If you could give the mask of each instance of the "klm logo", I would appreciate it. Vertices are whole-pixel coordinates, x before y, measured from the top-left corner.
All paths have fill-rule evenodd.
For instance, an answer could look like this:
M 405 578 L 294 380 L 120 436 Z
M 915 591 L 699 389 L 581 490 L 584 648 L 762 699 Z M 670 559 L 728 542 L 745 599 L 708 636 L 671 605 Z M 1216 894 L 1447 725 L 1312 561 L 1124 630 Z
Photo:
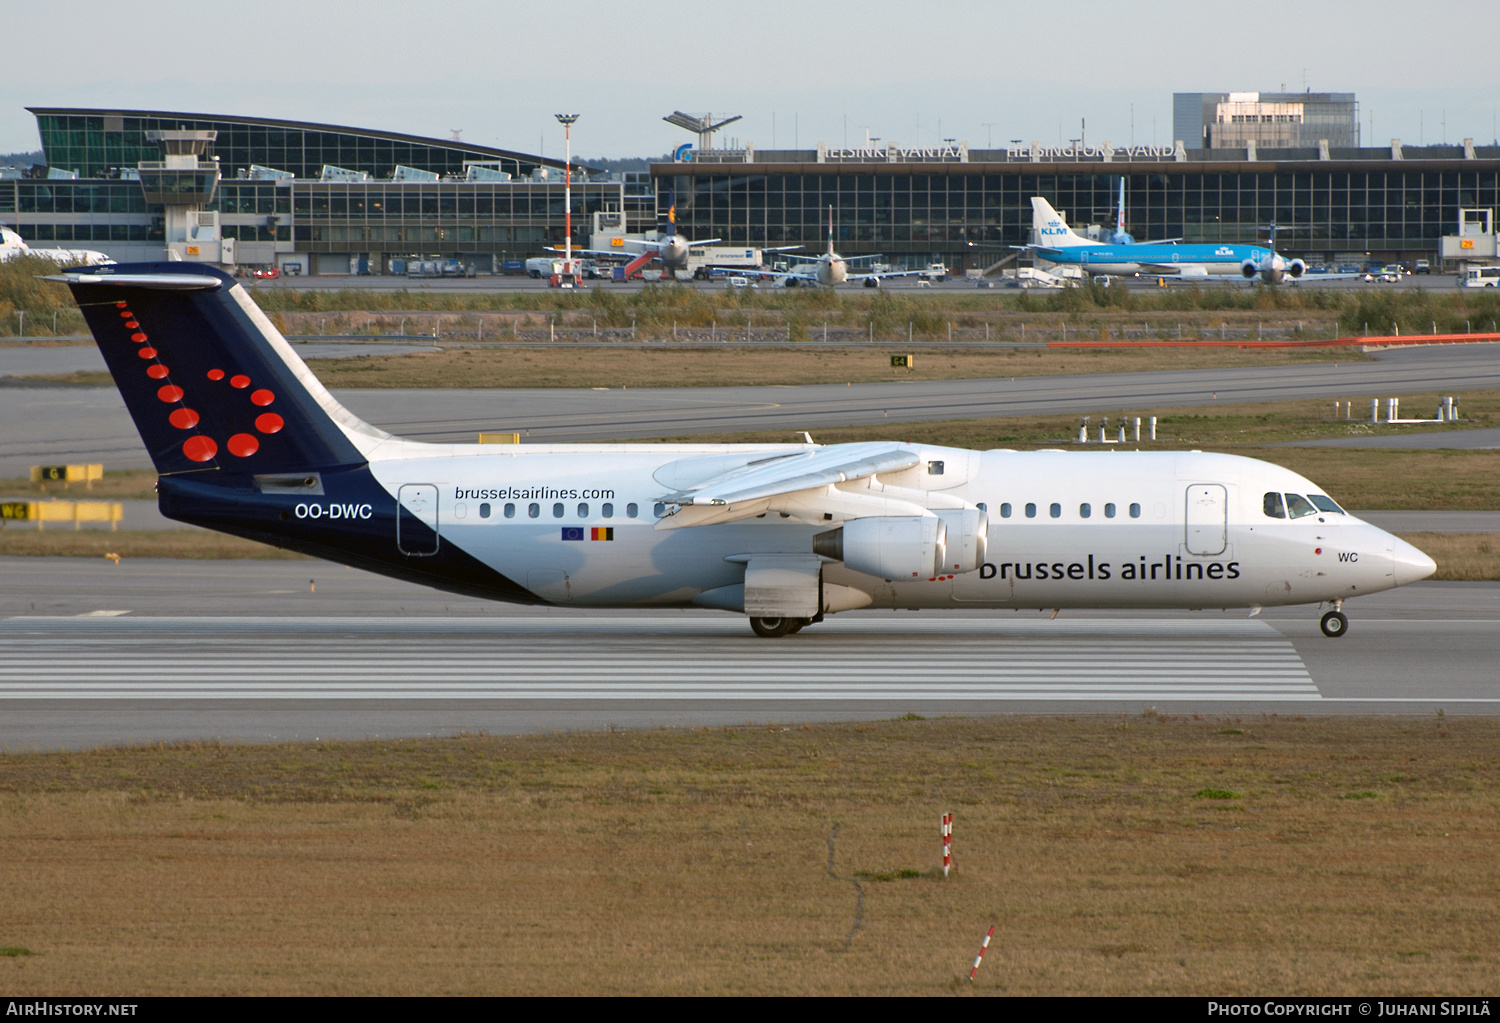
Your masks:
M 1214 254 L 1220 256 L 1233 256 L 1234 254 L 1233 249 L 1228 246 L 1221 246 L 1216 249 Z
M 1061 224 L 1061 221 L 1055 220 L 1050 222 L 1043 228 L 1041 233 L 1045 236 L 1060 235 L 1065 235 L 1069 233 L 1068 229 Z

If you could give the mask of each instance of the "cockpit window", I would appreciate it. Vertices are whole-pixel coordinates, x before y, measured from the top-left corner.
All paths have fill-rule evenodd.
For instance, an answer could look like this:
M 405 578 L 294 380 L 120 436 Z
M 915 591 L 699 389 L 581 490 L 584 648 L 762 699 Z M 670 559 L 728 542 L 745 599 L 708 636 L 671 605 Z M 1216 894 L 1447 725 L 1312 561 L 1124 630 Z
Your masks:
M 1343 509 L 1336 504 L 1333 500 L 1325 495 L 1317 494 L 1310 494 L 1308 497 L 1312 504 L 1316 506 L 1320 511 L 1331 513 L 1344 514 Z
M 1269 492 L 1264 495 L 1263 502 L 1263 511 L 1266 516 L 1281 519 L 1286 517 L 1281 494 L 1276 492 Z
M 1290 518 L 1298 518 L 1317 514 L 1317 510 L 1306 498 L 1299 494 L 1289 493 L 1285 495 Z

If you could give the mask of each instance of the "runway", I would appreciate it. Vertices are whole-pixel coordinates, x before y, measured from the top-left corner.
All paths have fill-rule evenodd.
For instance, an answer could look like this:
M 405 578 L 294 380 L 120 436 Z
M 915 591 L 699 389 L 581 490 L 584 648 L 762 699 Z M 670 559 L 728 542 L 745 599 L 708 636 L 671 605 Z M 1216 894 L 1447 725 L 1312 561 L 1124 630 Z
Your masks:
M 1500 625 L 1500 584 L 1425 583 L 1350 603 L 1351 633 L 1336 642 L 1318 634 L 1315 608 L 1271 609 L 1253 620 L 1242 612 L 1142 612 L 1050 611 L 853 612 L 775 642 L 754 638 L 738 615 L 699 611 L 619 612 L 503 606 L 455 597 L 331 565 L 302 562 L 202 562 L 0 558 L 6 592 L 0 596 L 0 748 L 69 748 L 164 740 L 270 741 L 417 735 L 845 720 L 907 714 L 1061 713 L 1364 714 L 1494 713 L 1500 702 L 1493 662 Z
M 886 382 L 846 386 L 663 388 L 629 390 L 537 389 L 353 389 L 334 392 L 357 416 L 398 435 L 426 441 L 467 441 L 483 430 L 520 431 L 524 440 L 577 442 L 753 430 L 789 432 L 837 426 L 996 417 L 1131 412 L 1148 415 L 1158 408 L 1268 401 L 1453 393 L 1500 387 L 1500 361 L 1495 344 L 1385 350 L 1372 362 L 975 380 Z M 149 460 L 114 388 L 7 388 L 0 404 L 0 478 L 24 475 L 30 465 L 102 460 L 109 469 L 149 467 Z

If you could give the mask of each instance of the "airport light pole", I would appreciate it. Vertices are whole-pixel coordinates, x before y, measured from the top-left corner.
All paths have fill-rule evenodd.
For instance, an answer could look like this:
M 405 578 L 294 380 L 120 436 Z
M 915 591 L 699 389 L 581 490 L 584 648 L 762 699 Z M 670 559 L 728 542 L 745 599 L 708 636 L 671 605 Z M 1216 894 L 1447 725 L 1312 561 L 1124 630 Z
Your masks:
M 565 247 L 564 276 L 573 277 L 574 273 L 571 251 L 571 126 L 578 118 L 579 114 L 556 114 L 557 120 L 565 126 Z

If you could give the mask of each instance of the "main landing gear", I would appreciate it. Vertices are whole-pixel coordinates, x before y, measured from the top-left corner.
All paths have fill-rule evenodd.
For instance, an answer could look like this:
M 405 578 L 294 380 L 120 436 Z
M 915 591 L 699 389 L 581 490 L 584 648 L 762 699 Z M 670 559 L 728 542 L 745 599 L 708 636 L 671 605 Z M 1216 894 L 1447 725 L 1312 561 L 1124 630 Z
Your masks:
M 1342 601 L 1335 601 L 1335 609 L 1324 614 L 1320 621 L 1320 629 L 1327 638 L 1340 638 L 1345 635 L 1349 627 L 1348 619 L 1341 610 Z
M 785 617 L 751 617 L 749 621 L 752 629 L 756 635 L 765 638 L 777 638 L 796 633 L 805 626 L 811 623 L 811 619 Z

